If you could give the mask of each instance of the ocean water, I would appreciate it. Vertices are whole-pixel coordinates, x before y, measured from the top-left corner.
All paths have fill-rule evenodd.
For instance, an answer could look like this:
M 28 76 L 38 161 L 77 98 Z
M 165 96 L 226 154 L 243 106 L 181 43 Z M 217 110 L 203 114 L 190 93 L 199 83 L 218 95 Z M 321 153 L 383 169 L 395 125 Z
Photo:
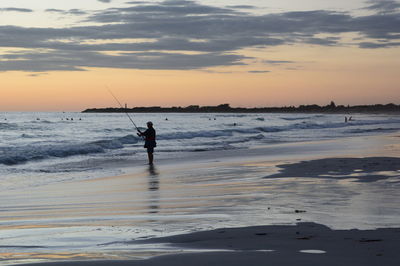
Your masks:
M 145 163 L 146 157 L 142 139 L 137 136 L 134 128 L 125 114 L 50 113 L 15 113 L 0 113 L 0 177 L 2 184 L 1 189 L 15 189 L 54 182 L 123 174 L 122 165 L 135 161 Z M 161 114 L 131 114 L 136 124 L 144 128 L 147 121 L 152 120 L 157 131 L 157 142 L 156 155 L 157 159 L 185 156 L 184 154 L 213 150 L 224 150 L 247 149 L 277 143 L 311 141 L 357 136 L 386 134 L 400 130 L 400 117 L 393 115 L 381 115 L 361 114 L 353 115 L 353 121 L 345 123 L 343 114 L 214 114 L 210 113 L 180 114 L 163 113 Z
M 154 123 L 158 136 L 154 167 L 147 166 L 143 140 L 136 136 L 134 128 L 125 114 L 37 113 L 1 113 L 0 122 L 0 265 L 10 265 L 18 263 L 63 260 L 134 259 L 173 252 L 182 252 L 181 248 L 161 245 L 134 245 L 131 240 L 221 228 L 273 224 L 294 224 L 300 221 L 316 222 L 338 229 L 392 227 L 399 227 L 400 205 L 398 194 L 400 170 L 366 173 L 365 179 L 378 175 L 388 176 L 375 182 L 358 182 L 356 178 L 364 172 L 355 168 L 345 179 L 335 178 L 335 169 L 327 169 L 330 178 L 310 178 L 304 177 L 264 178 L 277 172 L 276 164 L 333 156 L 388 156 L 392 144 L 394 157 L 399 155 L 398 137 L 384 138 L 369 136 L 393 134 L 397 137 L 400 130 L 400 117 L 393 115 L 353 115 L 354 122 L 344 123 L 344 115 L 320 114 L 131 114 L 134 120 L 140 127 L 150 120 Z M 249 156 L 253 151 L 263 151 L 260 159 L 230 161 L 218 158 L 233 153 Z M 182 164 L 161 164 L 163 159 L 186 162 Z M 203 158 L 212 153 L 213 158 L 197 162 L 191 158 Z M 296 143 L 292 145 L 273 145 L 280 143 Z M 321 144 L 316 141 L 335 139 Z M 376 166 L 376 160 L 369 163 Z M 267 149 L 271 154 L 265 155 Z

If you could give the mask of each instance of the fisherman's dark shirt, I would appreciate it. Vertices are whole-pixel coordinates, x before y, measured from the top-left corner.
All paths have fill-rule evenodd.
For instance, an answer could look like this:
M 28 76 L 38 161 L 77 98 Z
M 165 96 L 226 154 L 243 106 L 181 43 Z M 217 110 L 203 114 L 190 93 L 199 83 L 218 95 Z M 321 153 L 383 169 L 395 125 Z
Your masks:
M 147 148 L 151 148 L 156 147 L 156 132 L 154 128 L 149 128 L 144 132 L 143 131 L 142 135 L 145 136 L 145 143 L 144 147 Z

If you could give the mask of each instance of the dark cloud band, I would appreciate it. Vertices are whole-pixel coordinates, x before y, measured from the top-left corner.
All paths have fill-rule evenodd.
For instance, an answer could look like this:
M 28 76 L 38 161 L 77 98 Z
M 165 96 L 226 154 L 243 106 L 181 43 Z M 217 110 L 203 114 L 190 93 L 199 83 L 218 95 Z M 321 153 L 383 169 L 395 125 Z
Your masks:
M 113 68 L 136 69 L 176 69 L 185 70 L 198 69 L 211 66 L 230 65 L 242 65 L 241 61 L 246 57 L 232 54 L 227 54 L 211 53 L 194 55 L 174 53 L 148 52 L 136 53 L 123 53 L 116 55 L 108 55 L 97 52 L 75 51 L 55 51 L 53 52 L 26 52 L 9 54 L 2 57 L 7 60 L 0 63 L 0 71 L 19 71 L 42 72 L 58 70 L 67 71 L 82 71 L 86 68 Z
M 33 12 L 33 10 L 31 9 L 21 8 L 17 8 L 12 7 L 8 8 L 0 8 L 0 12 L 21 12 L 26 13 Z
M 341 33 L 355 33 L 361 37 L 353 43 L 361 48 L 386 48 L 398 46 L 400 35 L 400 17 L 398 13 L 377 13 L 372 15 L 359 17 L 344 13 L 322 10 L 314 11 L 292 12 L 258 15 L 241 11 L 236 7 L 225 8 L 203 5 L 193 1 L 177 0 L 170 0 L 159 3 L 147 3 L 137 2 L 125 8 L 112 8 L 92 13 L 84 21 L 99 25 L 64 28 L 29 28 L 10 26 L 0 26 L 0 47 L 30 48 L 30 52 L 20 53 L 11 53 L 0 55 L 0 71 L 15 70 L 29 71 L 80 70 L 92 67 L 127 68 L 138 69 L 193 69 L 244 64 L 246 58 L 242 49 L 255 48 L 301 43 L 325 46 L 342 46 Z M 79 10 L 66 11 L 49 9 L 48 12 L 67 12 L 79 15 L 89 13 Z M 284 64 L 292 61 L 276 61 L 275 64 Z

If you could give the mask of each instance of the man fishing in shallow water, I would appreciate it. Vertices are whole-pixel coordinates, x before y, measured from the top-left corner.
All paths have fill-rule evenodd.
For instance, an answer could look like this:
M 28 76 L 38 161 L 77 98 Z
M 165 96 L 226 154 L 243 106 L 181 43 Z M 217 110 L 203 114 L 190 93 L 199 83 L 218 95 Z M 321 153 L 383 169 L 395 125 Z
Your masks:
M 153 127 L 153 123 L 149 121 L 147 124 L 148 129 L 144 132 L 142 132 L 138 129 L 139 132 L 136 134 L 139 136 L 143 136 L 145 137 L 145 141 L 144 148 L 148 148 L 147 149 L 149 164 L 152 165 L 153 163 L 153 157 L 154 149 L 156 146 L 156 132 L 154 128 Z

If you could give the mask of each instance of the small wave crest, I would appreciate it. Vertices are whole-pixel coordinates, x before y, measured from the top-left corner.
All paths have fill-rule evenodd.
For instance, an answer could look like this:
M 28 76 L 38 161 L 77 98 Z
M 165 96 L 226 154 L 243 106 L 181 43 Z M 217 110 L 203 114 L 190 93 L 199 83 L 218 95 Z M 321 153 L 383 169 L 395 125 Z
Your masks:
M 58 122 L 48 121 L 50 120 L 45 120 L 37 119 L 39 120 L 34 120 L 29 123 L 38 124 L 51 124 L 56 123 Z
M 15 124 L 11 123 L 1 123 L 0 121 L 0 129 L 2 130 L 6 130 L 10 129 L 12 130 L 17 128 L 19 127 Z
M 90 131 L 100 133 L 106 132 L 104 133 L 124 132 L 129 132 L 133 131 L 131 129 L 123 128 L 107 128 L 103 129 L 94 129 Z
M 281 117 L 281 119 L 289 121 L 303 120 L 311 118 L 309 117 Z
M 400 128 L 372 128 L 370 129 L 352 129 L 345 132 L 348 133 L 352 133 L 354 134 L 365 133 L 384 132 L 400 131 Z
M 23 134 L 19 137 L 24 138 L 34 138 L 34 136 L 29 134 L 23 133 L 25 134 Z

